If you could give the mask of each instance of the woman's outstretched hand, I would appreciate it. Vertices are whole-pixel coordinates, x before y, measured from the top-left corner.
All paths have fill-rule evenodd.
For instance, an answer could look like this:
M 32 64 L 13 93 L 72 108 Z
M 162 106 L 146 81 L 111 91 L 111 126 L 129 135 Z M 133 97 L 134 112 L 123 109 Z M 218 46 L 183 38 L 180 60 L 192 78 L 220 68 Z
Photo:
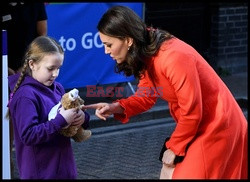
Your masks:
M 87 105 L 82 105 L 81 108 L 82 110 L 89 109 L 96 109 L 95 114 L 98 117 L 103 120 L 107 120 L 105 119 L 107 118 L 111 115 L 115 113 L 123 113 L 124 109 L 122 108 L 118 102 L 114 103 L 110 103 L 112 104 L 106 103 L 99 103 Z

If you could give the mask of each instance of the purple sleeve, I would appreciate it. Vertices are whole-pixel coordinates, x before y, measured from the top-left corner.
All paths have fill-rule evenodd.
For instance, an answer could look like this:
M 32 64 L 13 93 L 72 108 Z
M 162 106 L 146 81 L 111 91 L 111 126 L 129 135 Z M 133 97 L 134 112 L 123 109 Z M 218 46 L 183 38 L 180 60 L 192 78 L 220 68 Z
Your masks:
M 67 125 L 67 123 L 63 117 L 59 114 L 58 114 L 54 120 L 44 122 L 40 120 L 40 116 L 46 116 L 47 116 L 47 112 L 46 114 L 43 110 L 40 110 L 40 115 L 37 114 L 37 110 L 35 104 L 30 99 L 23 97 L 19 97 L 21 98 L 17 100 L 16 105 L 22 106 L 24 107 L 18 107 L 18 109 L 14 109 L 13 110 L 13 106 L 15 108 L 15 106 L 11 105 L 12 107 L 13 117 L 14 125 L 16 126 L 18 133 L 15 133 L 15 135 L 18 135 L 24 144 L 29 145 L 39 144 L 45 142 L 49 141 L 61 128 Z M 42 119 L 45 120 L 48 118 L 46 117 Z
M 83 124 L 82 125 L 83 128 L 85 129 L 89 128 L 89 124 L 90 118 L 89 112 L 88 114 L 85 110 L 84 112 L 85 116 L 85 120 Z

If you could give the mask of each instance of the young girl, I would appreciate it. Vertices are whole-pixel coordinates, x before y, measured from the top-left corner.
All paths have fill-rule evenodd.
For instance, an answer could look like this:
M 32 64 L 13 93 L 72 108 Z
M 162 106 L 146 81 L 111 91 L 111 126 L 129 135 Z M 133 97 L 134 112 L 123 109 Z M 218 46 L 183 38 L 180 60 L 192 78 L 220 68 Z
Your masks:
M 52 107 L 58 103 L 65 92 L 63 86 L 55 80 L 63 63 L 64 55 L 62 48 L 56 41 L 49 37 L 45 36 L 41 36 L 33 40 L 29 46 L 24 57 L 24 64 L 21 73 L 9 77 L 9 85 L 11 90 L 9 106 L 9 113 L 13 123 L 14 137 L 16 152 L 17 165 L 21 179 L 75 179 L 77 176 L 76 164 L 74 158 L 70 138 L 59 134 L 60 129 L 70 124 L 78 126 L 89 121 L 89 115 L 83 111 L 76 112 L 76 108 L 67 110 L 61 109 L 53 120 L 48 121 L 48 114 Z

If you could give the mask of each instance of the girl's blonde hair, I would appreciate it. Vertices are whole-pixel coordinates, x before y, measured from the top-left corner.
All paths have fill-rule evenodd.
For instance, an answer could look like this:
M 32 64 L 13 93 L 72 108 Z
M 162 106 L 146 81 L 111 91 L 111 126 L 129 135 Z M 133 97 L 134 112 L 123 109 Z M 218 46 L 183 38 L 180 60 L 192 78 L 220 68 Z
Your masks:
M 23 59 L 24 59 L 24 63 L 20 73 L 20 77 L 19 77 L 17 82 L 13 90 L 10 94 L 10 97 L 9 104 L 12 99 L 13 96 L 18 89 L 22 82 L 26 74 L 27 75 L 31 75 L 31 70 L 29 66 L 29 60 L 33 60 L 34 62 L 38 62 L 42 60 L 42 59 L 45 55 L 57 53 L 64 54 L 63 48 L 58 44 L 56 40 L 48 36 L 40 36 L 36 38 L 30 43 L 30 44 L 27 49 Z M 8 119 L 9 115 L 9 109 L 6 116 Z

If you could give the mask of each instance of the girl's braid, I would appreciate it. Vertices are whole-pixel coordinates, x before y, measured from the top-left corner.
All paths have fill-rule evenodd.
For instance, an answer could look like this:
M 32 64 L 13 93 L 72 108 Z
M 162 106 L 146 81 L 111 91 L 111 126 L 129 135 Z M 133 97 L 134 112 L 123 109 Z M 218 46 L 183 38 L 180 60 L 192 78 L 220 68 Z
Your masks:
M 20 75 L 16 84 L 13 90 L 10 94 L 10 98 L 8 104 L 8 108 L 7 112 L 5 116 L 6 119 L 9 119 L 10 118 L 9 105 L 12 100 L 14 94 L 17 90 L 21 84 L 23 80 L 25 75 L 27 72 L 27 68 L 29 68 L 28 65 L 28 59 L 26 59 L 22 69 Z
M 28 64 L 28 60 L 26 59 L 22 69 L 20 75 L 16 84 L 13 90 L 12 94 L 14 94 L 17 90 L 22 82 L 26 73 L 27 73 Z

